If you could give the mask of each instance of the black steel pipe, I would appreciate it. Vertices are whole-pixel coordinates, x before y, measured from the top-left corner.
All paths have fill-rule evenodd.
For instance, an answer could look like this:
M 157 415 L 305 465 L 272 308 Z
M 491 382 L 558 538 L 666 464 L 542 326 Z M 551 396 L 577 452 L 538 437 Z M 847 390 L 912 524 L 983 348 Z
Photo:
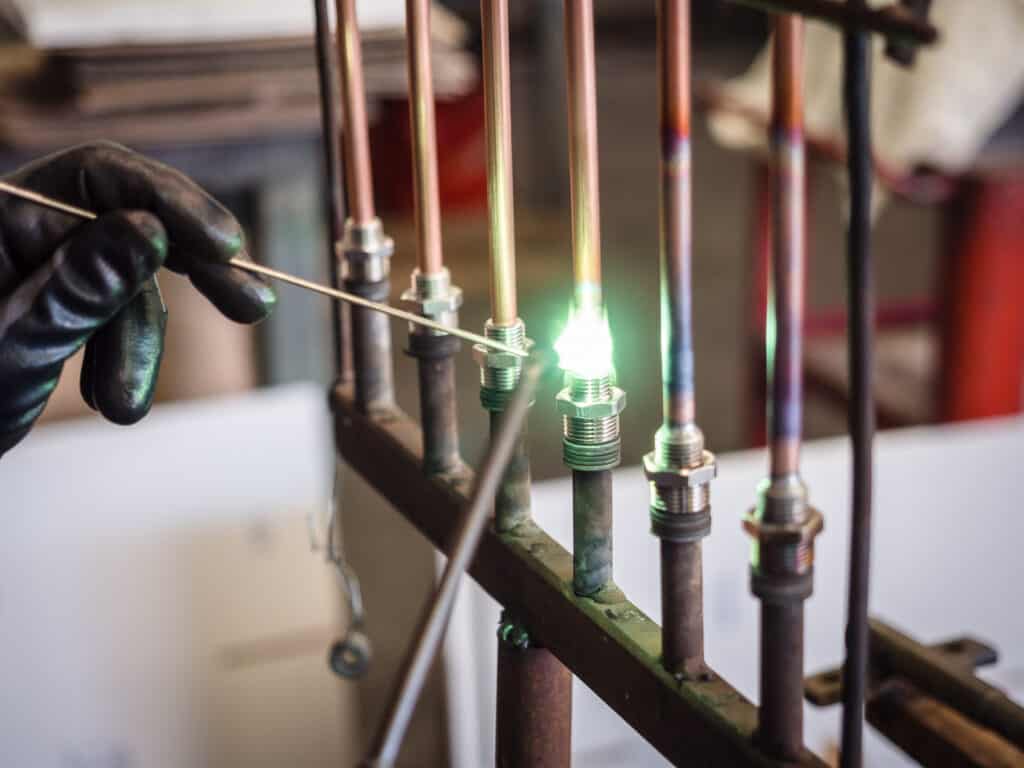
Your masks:
M 702 542 L 679 542 L 661 539 L 661 586 L 663 661 L 666 669 L 687 679 L 698 679 L 705 672 L 704 657 L 702 556 Z
M 359 307 L 351 307 L 351 316 L 353 343 L 354 381 L 356 401 L 364 414 L 379 408 L 391 407 L 394 403 L 391 351 L 390 321 L 387 316 L 375 311 Z M 345 280 L 345 290 L 372 301 L 387 302 L 390 292 L 390 282 L 386 279 L 375 282 L 366 282 L 359 280 Z
M 801 599 L 776 602 L 763 601 L 761 611 L 761 644 L 759 720 L 757 738 L 760 748 L 767 754 L 779 760 L 792 761 L 798 760 L 803 750 L 803 685 L 792 685 L 794 679 L 802 682 L 803 668 L 804 607 Z
M 409 354 L 417 358 L 419 383 L 420 411 L 424 445 L 424 471 L 434 474 L 445 474 L 454 472 L 462 467 L 460 452 L 456 405 L 457 390 L 454 358 L 460 347 L 459 341 L 453 337 L 424 333 L 412 332 L 409 338 Z
M 863 763 L 863 728 L 868 656 L 868 605 L 872 503 L 872 465 L 875 412 L 872 385 L 874 335 L 874 303 L 873 270 L 870 248 L 872 165 L 872 148 L 870 128 L 870 97 L 869 38 L 864 32 L 847 31 L 844 36 L 844 95 L 848 135 L 848 165 L 850 208 L 847 248 L 848 287 L 848 347 L 850 378 L 848 421 L 853 454 L 850 564 L 844 673 L 840 766 L 844 768 L 859 768 Z M 850 0 L 850 7 L 865 5 L 861 0 Z
M 328 259 L 329 282 L 332 287 L 340 287 L 340 260 L 338 249 L 342 239 L 345 216 L 344 198 L 341 181 L 342 169 L 340 145 L 341 137 L 338 103 L 338 83 L 335 65 L 334 46 L 326 0 L 314 0 L 317 67 L 319 84 L 322 139 L 325 156 L 327 199 L 326 209 L 330 243 Z M 331 320 L 334 343 L 336 372 L 339 380 L 346 383 L 352 380 L 352 351 L 349 309 L 339 302 L 331 302 Z
M 612 583 L 613 576 L 612 507 L 612 472 L 608 470 L 593 472 L 574 470 L 572 474 L 573 482 L 573 584 L 576 594 L 582 596 L 593 596 Z

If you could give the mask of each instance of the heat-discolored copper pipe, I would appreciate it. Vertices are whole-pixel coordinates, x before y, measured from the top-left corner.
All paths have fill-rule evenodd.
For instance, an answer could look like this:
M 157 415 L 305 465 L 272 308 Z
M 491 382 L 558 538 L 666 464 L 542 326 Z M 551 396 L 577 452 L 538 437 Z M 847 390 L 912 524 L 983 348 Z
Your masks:
M 567 56 L 570 180 L 572 204 L 572 237 L 574 276 L 574 297 L 578 307 L 600 307 L 602 303 L 597 120 L 595 60 L 592 0 L 565 0 L 565 31 Z
M 778 16 L 775 25 L 776 35 L 773 53 L 773 136 L 775 159 L 775 177 L 776 211 L 772 289 L 774 311 L 769 318 L 768 358 L 772 384 L 769 412 L 769 437 L 772 477 L 777 478 L 797 474 L 799 466 L 802 417 L 802 329 L 804 312 L 805 238 L 804 208 L 805 186 L 803 122 L 803 22 L 797 15 Z
M 513 174 L 511 142 L 510 74 L 508 0 L 481 0 L 482 47 L 485 124 L 487 143 L 487 172 L 488 184 L 491 322 L 499 327 L 514 324 L 518 318 L 516 294 L 514 208 L 513 203 Z
M 661 259 L 662 365 L 664 392 L 664 416 L 667 427 L 679 427 L 692 423 L 695 417 L 692 324 L 692 261 L 691 152 L 690 132 L 691 114 L 689 0 L 660 0 L 659 5 L 658 46 L 659 102 L 661 141 L 660 169 L 661 173 L 660 219 L 661 229 Z
M 409 81 L 410 87 L 410 121 L 412 126 L 415 217 L 417 241 L 417 264 L 422 275 L 435 275 L 443 269 L 434 95 L 432 76 L 430 18 L 430 0 L 406 0 L 406 13 Z
M 359 225 L 369 224 L 375 217 L 374 195 L 369 144 L 361 45 L 354 0 L 336 0 L 338 55 L 344 118 L 343 134 L 344 166 L 346 177 L 350 220 Z

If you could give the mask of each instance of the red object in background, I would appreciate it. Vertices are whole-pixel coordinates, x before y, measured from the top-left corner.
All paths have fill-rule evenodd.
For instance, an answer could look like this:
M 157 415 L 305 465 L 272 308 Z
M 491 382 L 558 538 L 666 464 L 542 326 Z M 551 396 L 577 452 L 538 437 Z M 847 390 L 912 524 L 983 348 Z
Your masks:
M 935 322 L 939 329 L 940 365 L 935 386 L 939 396 L 935 422 L 960 421 L 1015 414 L 1024 408 L 1024 175 L 971 177 L 956 181 L 942 207 L 947 225 L 941 290 L 930 299 L 912 299 L 880 304 L 875 312 L 878 331 Z M 753 445 L 765 445 L 766 372 L 764 342 L 773 225 L 771 168 L 761 166 L 755 188 L 750 330 L 752 368 L 748 401 L 749 437 Z M 804 322 L 806 336 L 833 335 L 846 331 L 844 308 L 809 311 Z M 843 401 L 848 394 L 817 378 L 805 368 L 805 388 Z M 905 426 L 906 418 L 879 405 L 879 426 Z M 814 264 L 808 253 L 808 274 Z
M 435 105 L 438 148 L 439 189 L 442 209 L 447 212 L 477 212 L 486 209 L 487 194 L 486 153 L 482 86 L 455 100 L 438 100 Z M 378 206 L 383 212 L 411 213 L 414 207 L 412 177 L 411 136 L 408 100 L 402 99 L 382 101 L 380 117 L 371 129 L 374 180 Z
M 1024 369 L 1024 179 L 1018 173 L 1003 177 L 971 179 L 963 182 L 951 206 L 945 279 L 940 386 L 940 419 L 954 421 L 1017 413 L 1021 410 Z

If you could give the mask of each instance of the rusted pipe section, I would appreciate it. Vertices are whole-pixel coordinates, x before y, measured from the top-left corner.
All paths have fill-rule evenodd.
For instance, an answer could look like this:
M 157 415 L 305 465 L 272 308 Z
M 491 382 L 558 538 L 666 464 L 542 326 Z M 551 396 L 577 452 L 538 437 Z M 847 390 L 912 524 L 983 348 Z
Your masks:
M 751 555 L 751 590 L 761 601 L 761 663 L 758 744 L 767 755 L 778 760 L 797 760 L 803 749 L 803 604 L 813 589 L 813 542 L 823 526 L 822 515 L 807 503 L 807 489 L 798 472 L 802 423 L 802 351 L 804 268 L 804 207 L 803 78 L 802 21 L 796 16 L 780 16 L 776 21 L 773 60 L 773 124 L 775 216 L 771 294 L 766 343 L 771 398 L 768 405 L 770 473 L 759 489 L 757 505 L 744 517 L 744 527 L 754 539 Z
M 576 471 L 572 472 L 573 484 L 573 584 L 576 594 L 582 596 L 593 596 L 612 584 L 613 578 L 612 505 L 612 470 L 594 471 Z
M 333 46 L 326 0 L 314 0 L 315 32 L 321 118 L 322 140 L 325 155 L 327 191 L 327 217 L 330 242 L 328 252 L 328 271 L 330 286 L 340 287 L 341 268 L 337 250 L 342 237 L 344 218 L 344 199 L 341 183 L 340 134 L 337 98 L 337 78 L 333 58 Z M 339 303 L 331 303 L 331 319 L 335 357 L 336 373 L 341 384 L 351 382 L 352 370 L 351 332 L 349 309 Z
M 565 27 L 568 85 L 569 148 L 574 280 L 574 297 L 576 306 L 581 309 L 602 307 L 598 148 L 593 0 L 565 0 Z
M 393 252 L 393 241 L 384 232 L 380 221 L 374 214 L 372 179 L 370 172 L 369 149 L 358 25 L 354 3 L 350 0 L 336 0 L 339 72 L 345 112 L 345 124 L 343 133 L 332 127 L 332 141 L 343 140 L 348 197 L 351 207 L 350 216 L 345 222 L 342 236 L 336 247 L 343 264 L 343 282 L 345 290 L 372 301 L 387 302 L 390 294 L 390 259 Z M 349 310 L 352 329 L 352 352 L 356 399 L 364 413 L 394 406 L 393 364 L 390 323 L 387 317 L 367 309 L 354 307 Z
M 497 673 L 497 692 L 496 765 L 500 768 L 567 768 L 571 763 L 572 676 L 550 651 L 534 646 L 528 631 L 503 615 L 499 631 L 499 643 Z
M 419 272 L 430 277 L 439 273 L 443 267 L 434 92 L 432 77 L 430 15 L 430 0 L 406 0 L 406 11 L 410 116 L 413 145 L 412 151 L 417 255 L 417 263 Z
M 663 402 L 664 420 L 654 439 L 654 450 L 644 458 L 645 474 L 651 486 L 651 531 L 661 539 L 661 572 L 663 664 L 671 673 L 697 680 L 703 673 L 703 597 L 701 540 L 710 533 L 710 482 L 717 470 L 714 455 L 704 449 L 704 436 L 695 422 L 695 402 L 692 318 L 692 274 L 690 16 L 690 0 L 658 0 L 658 83 L 661 142 L 660 171 L 660 268 Z

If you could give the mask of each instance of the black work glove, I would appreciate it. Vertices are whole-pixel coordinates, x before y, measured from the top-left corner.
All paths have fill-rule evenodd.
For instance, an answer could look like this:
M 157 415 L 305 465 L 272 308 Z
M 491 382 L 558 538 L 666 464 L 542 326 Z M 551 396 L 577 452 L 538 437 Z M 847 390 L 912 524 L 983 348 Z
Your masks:
M 231 214 L 183 174 L 112 143 L 98 143 L 77 147 L 39 160 L 6 177 L 9 182 L 99 214 L 96 220 L 88 221 L 0 192 L 0 456 L 23 438 L 32 427 L 56 385 L 65 361 L 85 344 L 86 352 L 81 377 L 81 392 L 86 402 L 114 423 L 131 424 L 142 418 L 150 409 L 162 354 L 166 313 L 154 276 L 161 265 L 185 275 L 227 317 L 241 323 L 254 323 L 268 316 L 277 299 L 271 288 L 258 278 L 225 264 L 244 248 L 244 234 Z

